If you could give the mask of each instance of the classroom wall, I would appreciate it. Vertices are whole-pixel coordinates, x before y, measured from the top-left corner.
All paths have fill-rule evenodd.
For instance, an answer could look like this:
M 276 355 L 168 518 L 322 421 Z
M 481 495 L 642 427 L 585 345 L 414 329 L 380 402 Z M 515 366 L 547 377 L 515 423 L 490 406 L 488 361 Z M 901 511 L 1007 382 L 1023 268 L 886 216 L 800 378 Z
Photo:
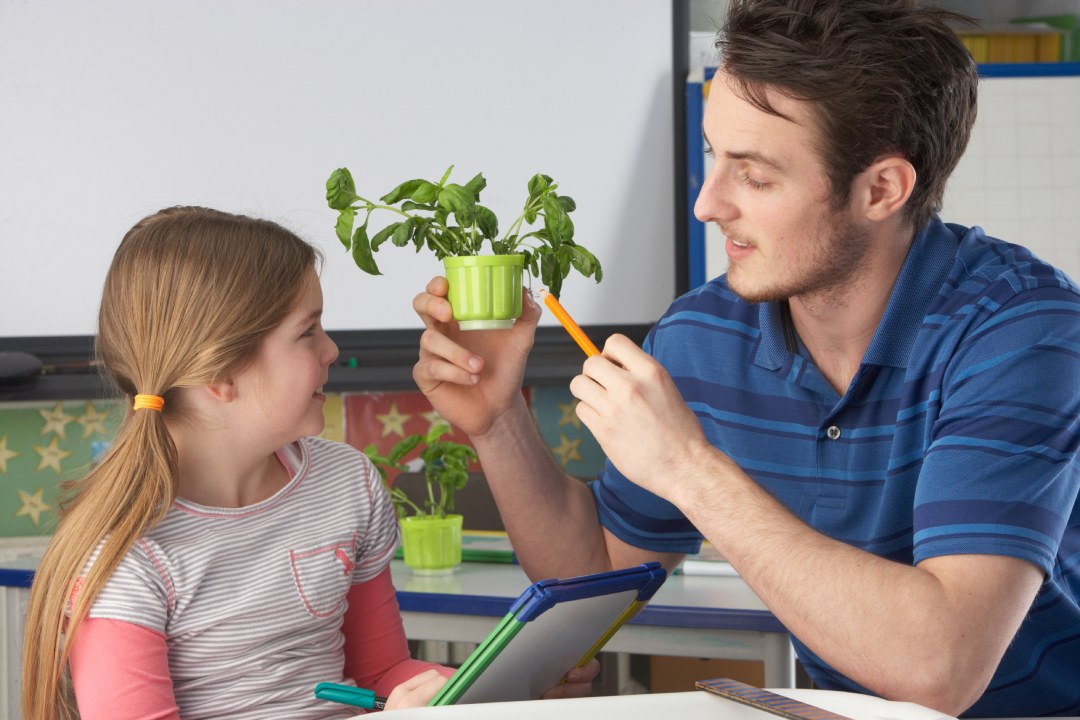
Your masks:
M 0 549 L 14 537 L 50 535 L 56 520 L 57 497 L 61 481 L 80 478 L 112 440 L 125 410 L 118 400 L 77 400 L 24 403 L 0 403 Z M 324 409 L 326 424 L 323 437 L 348 443 L 361 450 L 374 443 L 382 454 L 405 436 L 425 432 L 440 419 L 421 392 L 391 392 L 330 394 Z M 573 412 L 576 401 L 566 387 L 533 388 L 526 393 L 540 432 L 556 461 L 572 476 L 591 479 L 602 468 L 604 460 L 599 445 Z M 484 517 L 465 518 L 466 529 L 489 529 L 497 519 L 490 517 L 493 504 L 478 496 L 471 504 L 484 512 Z M 459 430 L 447 438 L 467 444 L 467 439 Z M 487 493 L 483 487 L 475 487 L 474 492 Z M 478 465 L 472 469 L 478 474 L 483 469 Z M 484 481 L 479 477 L 474 484 L 479 485 Z

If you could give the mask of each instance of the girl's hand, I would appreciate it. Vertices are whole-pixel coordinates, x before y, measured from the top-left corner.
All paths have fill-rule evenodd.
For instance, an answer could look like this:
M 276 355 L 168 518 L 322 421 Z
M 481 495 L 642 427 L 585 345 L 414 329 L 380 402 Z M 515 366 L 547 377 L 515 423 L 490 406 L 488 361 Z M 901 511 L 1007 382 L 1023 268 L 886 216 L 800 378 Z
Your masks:
M 433 668 L 411 678 L 395 687 L 387 699 L 385 710 L 409 708 L 426 706 L 447 681 L 446 677 Z
M 543 699 L 550 699 L 584 697 L 591 695 L 593 689 L 592 684 L 600 669 L 599 661 L 595 657 L 585 665 L 579 668 L 574 668 L 565 675 L 565 682 L 551 689 L 543 695 Z

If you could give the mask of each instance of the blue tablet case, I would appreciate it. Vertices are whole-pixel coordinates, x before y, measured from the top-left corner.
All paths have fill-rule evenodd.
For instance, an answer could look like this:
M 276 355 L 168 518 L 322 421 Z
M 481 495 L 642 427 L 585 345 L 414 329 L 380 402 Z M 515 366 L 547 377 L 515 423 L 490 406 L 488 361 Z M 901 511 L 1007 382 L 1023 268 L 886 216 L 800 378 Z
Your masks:
M 463 664 L 429 705 L 527 700 L 536 698 L 557 685 L 569 669 L 587 664 L 624 623 L 644 607 L 667 577 L 660 563 L 651 562 L 635 567 L 573 578 L 542 580 L 529 587 L 512 605 L 509 612 Z

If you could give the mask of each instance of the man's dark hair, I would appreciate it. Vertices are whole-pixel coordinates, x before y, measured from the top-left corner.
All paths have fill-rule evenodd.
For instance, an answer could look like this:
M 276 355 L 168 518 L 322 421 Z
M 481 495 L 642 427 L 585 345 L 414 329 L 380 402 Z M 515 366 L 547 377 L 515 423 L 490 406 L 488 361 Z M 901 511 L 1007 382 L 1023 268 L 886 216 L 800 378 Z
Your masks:
M 827 167 L 835 208 L 847 204 L 853 179 L 881 155 L 896 152 L 904 155 L 917 171 L 916 183 L 904 213 L 918 231 L 940 209 L 946 182 L 964 152 L 976 114 L 978 77 L 974 60 L 947 22 L 969 22 L 964 16 L 937 8 L 919 6 L 915 0 L 731 0 L 727 20 L 716 41 L 724 71 L 735 80 L 736 88 L 744 98 L 763 111 L 786 118 L 768 104 L 766 89 L 812 104 L 822 133 L 822 146 L 817 149 Z

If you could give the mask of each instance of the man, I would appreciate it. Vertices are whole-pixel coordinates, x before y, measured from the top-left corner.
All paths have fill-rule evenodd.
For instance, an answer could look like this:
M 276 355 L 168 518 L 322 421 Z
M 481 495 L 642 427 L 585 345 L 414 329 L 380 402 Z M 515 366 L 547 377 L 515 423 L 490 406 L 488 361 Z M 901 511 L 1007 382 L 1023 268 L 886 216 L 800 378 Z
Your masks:
M 518 390 L 540 310 L 532 302 L 509 333 L 461 333 L 452 322 L 443 278 L 435 278 L 413 304 L 427 326 L 413 377 L 442 415 L 471 435 L 518 554 L 530 576 L 565 575 L 659 559 L 670 569 L 705 536 L 724 554 L 791 633 L 802 662 L 818 687 L 857 690 L 973 716 L 1075 714 L 1080 710 L 1080 529 L 1077 453 L 1080 442 L 1080 292 L 1069 279 L 1021 248 L 937 219 L 945 183 L 964 150 L 975 115 L 977 76 L 971 57 L 947 26 L 949 14 L 901 0 L 733 0 L 719 44 L 724 62 L 712 85 L 702 131 L 717 160 L 696 201 L 698 218 L 719 224 L 727 238 L 729 273 L 675 301 L 640 348 L 616 334 L 571 383 L 579 414 L 610 460 L 590 488 L 564 475 L 540 439 Z

